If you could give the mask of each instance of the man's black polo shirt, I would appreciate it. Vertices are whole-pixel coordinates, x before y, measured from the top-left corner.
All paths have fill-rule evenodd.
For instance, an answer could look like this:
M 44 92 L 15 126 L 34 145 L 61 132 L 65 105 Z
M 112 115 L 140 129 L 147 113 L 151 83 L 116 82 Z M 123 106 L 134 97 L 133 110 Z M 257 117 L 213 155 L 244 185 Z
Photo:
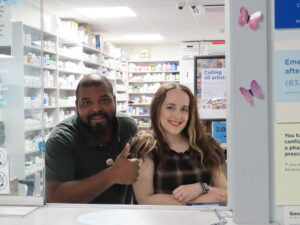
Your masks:
M 114 136 L 110 146 L 103 146 L 98 143 L 96 139 L 89 130 L 76 115 L 73 116 L 63 121 L 53 129 L 45 145 L 46 151 L 45 157 L 46 169 L 46 181 L 57 181 L 61 182 L 79 180 L 89 177 L 107 168 L 108 166 L 106 162 L 109 159 L 115 159 L 123 149 L 125 145 L 131 137 L 135 135 L 137 131 L 136 122 L 125 114 L 116 112 L 118 130 L 117 135 Z M 115 204 L 121 204 L 125 203 L 126 194 L 128 186 L 116 184 L 112 186 L 91 202 L 92 203 Z

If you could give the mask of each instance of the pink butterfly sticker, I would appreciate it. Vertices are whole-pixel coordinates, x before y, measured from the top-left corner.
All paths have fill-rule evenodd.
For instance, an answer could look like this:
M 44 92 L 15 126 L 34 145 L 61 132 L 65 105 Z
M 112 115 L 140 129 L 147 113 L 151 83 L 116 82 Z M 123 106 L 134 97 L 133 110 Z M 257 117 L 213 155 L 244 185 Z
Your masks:
M 254 13 L 251 15 L 249 15 L 248 10 L 244 7 L 243 6 L 240 10 L 240 15 L 238 19 L 238 23 L 240 26 L 244 26 L 246 23 L 251 28 L 249 29 L 255 30 L 258 26 L 261 19 L 262 15 L 261 11 L 258 11 Z
M 263 94 L 260 85 L 256 82 L 258 81 L 252 80 L 250 85 L 250 89 L 245 89 L 247 88 L 240 87 L 240 91 L 248 102 L 251 103 L 253 103 L 253 98 L 254 96 L 260 99 L 263 99 Z

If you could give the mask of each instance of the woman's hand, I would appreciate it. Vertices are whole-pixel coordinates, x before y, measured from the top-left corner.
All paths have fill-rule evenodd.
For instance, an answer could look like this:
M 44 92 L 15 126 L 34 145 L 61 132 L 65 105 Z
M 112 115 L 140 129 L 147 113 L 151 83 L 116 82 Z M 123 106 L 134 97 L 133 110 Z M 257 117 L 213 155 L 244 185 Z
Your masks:
M 175 189 L 174 189 L 172 193 L 175 199 L 184 204 L 190 202 L 200 196 L 203 192 L 201 185 L 198 183 L 192 183 L 194 184 L 181 185 Z
M 191 203 L 226 203 L 227 201 L 227 189 L 222 188 L 218 188 L 210 186 L 209 187 L 210 189 L 208 193 L 207 194 L 203 194 L 201 195 L 197 198 L 192 200 Z

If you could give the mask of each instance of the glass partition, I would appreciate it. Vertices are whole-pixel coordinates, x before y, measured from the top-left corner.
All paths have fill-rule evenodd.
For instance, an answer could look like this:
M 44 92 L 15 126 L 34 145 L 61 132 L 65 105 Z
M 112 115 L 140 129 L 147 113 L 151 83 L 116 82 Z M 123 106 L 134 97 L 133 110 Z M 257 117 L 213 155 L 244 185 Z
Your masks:
M 0 204 L 20 204 L 24 205 L 43 204 L 44 188 L 43 170 L 44 168 L 44 140 L 43 101 L 44 97 L 43 84 L 43 54 L 42 45 L 43 41 L 41 21 L 42 15 L 42 1 L 38 0 L 8 0 L 4 1 L 0 1 L 1 13 L 5 16 L 0 16 L 1 31 L 0 38 L 0 149 L 0 192 L 1 196 Z

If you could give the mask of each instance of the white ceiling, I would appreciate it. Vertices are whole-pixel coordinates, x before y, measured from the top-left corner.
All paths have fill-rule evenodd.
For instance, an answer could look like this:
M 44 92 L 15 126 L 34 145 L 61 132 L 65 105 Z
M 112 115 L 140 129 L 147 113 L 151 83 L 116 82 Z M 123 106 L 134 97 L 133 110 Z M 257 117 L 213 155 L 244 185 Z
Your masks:
M 179 43 L 183 41 L 208 40 L 225 40 L 224 28 L 225 22 L 224 11 L 224 7 L 206 7 L 206 14 L 202 15 L 193 13 L 190 5 L 201 5 L 224 4 L 224 0 L 44 0 L 44 10 L 59 17 L 73 19 L 78 22 L 91 24 L 94 32 L 99 32 L 108 40 L 116 44 L 147 44 L 151 43 L 156 44 L 166 44 Z M 112 18 L 90 19 L 81 15 L 74 10 L 76 8 L 101 7 L 110 7 L 112 6 L 127 6 L 137 14 L 137 17 L 125 18 Z M 142 42 L 131 42 L 122 38 L 122 35 L 131 34 L 153 34 L 158 33 L 162 35 L 164 40 L 160 41 Z M 178 5 L 185 5 L 182 10 L 178 10 Z

